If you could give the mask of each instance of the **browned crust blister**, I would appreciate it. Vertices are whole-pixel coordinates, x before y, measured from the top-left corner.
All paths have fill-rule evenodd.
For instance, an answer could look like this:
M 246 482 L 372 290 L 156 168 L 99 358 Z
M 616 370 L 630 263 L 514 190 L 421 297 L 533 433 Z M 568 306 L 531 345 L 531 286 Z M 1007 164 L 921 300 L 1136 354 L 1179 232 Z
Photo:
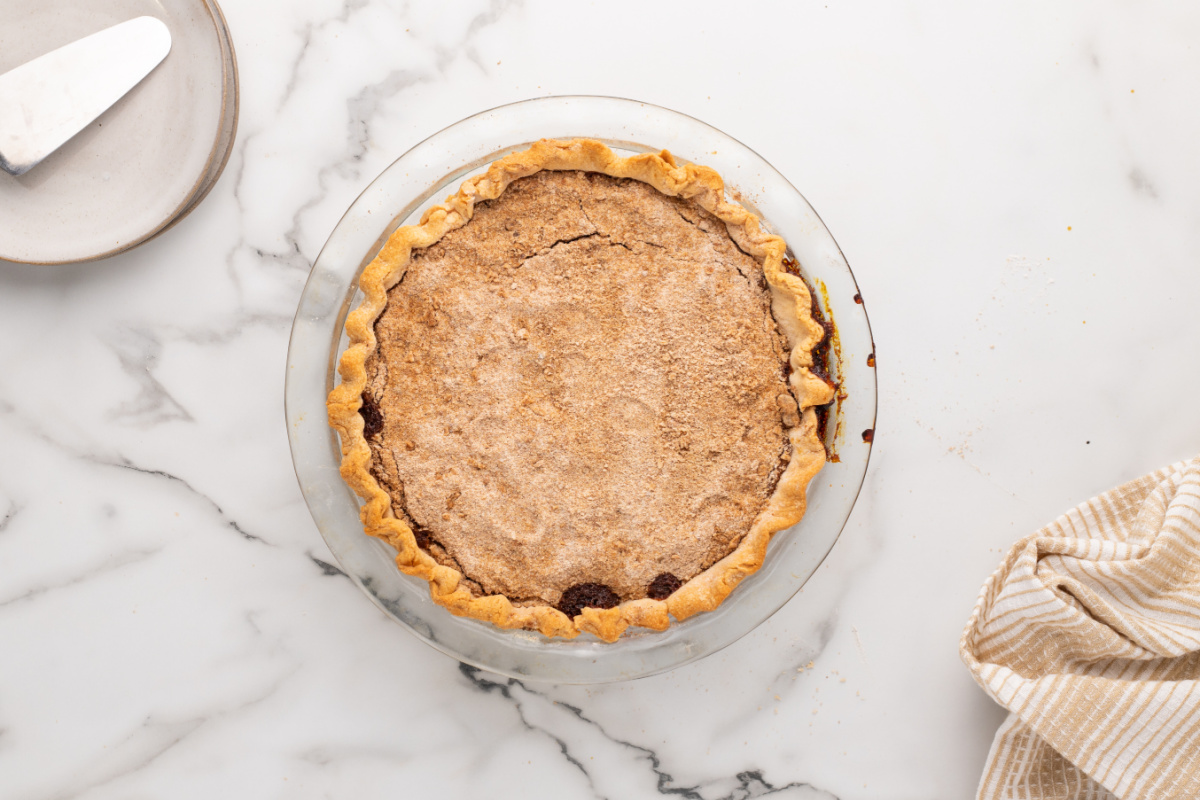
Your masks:
M 343 457 L 340 474 L 365 503 L 360 511 L 365 531 L 390 543 L 398 552 L 396 559 L 400 571 L 429 581 L 432 599 L 455 615 L 472 617 L 504 628 L 535 630 L 547 636 L 572 638 L 585 631 L 612 642 L 631 626 L 662 631 L 673 616 L 677 621 L 717 607 L 744 578 L 761 568 L 771 535 L 798 522 L 805 512 L 807 486 L 826 461 L 813 407 L 832 401 L 833 388 L 811 371 L 813 352 L 825 331 L 811 316 L 810 293 L 801 279 L 784 271 L 784 239 L 766 232 L 755 215 L 725 197 L 724 182 L 713 169 L 690 164 L 678 165 L 669 152 L 620 157 L 599 141 L 581 139 L 566 141 L 544 140 L 492 163 L 486 173 L 466 181 L 455 195 L 424 213 L 418 225 L 398 228 L 363 271 L 358 285 L 365 298 L 348 317 L 345 327 L 350 344 L 338 364 L 341 381 L 328 398 L 329 420 L 340 436 Z M 802 411 L 799 425 L 789 430 L 790 460 L 766 506 L 735 550 L 689 581 L 665 600 L 631 600 L 609 609 L 585 608 L 574 620 L 549 605 L 517 606 L 501 595 L 474 597 L 459 571 L 440 564 L 419 547 L 411 527 L 394 515 L 390 496 L 370 473 L 371 451 L 363 433 L 364 420 L 359 412 L 367 379 L 366 362 L 377 345 L 373 326 L 386 305 L 388 290 L 402 278 L 414 249 L 429 247 L 470 220 L 477 202 L 496 199 L 512 182 L 542 170 L 580 170 L 643 181 L 664 194 L 692 200 L 725 223 L 736 244 L 761 262 L 772 296 L 772 314 L 791 347 L 789 385 Z

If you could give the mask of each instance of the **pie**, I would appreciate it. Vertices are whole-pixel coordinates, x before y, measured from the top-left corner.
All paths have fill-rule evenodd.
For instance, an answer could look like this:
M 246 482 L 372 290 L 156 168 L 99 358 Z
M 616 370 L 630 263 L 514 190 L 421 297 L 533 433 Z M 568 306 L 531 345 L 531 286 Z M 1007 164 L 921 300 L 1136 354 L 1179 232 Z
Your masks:
M 329 421 L 341 436 L 343 478 L 363 500 L 363 529 L 395 547 L 400 570 L 429 581 L 432 599 L 454 614 L 567 639 L 584 631 L 611 642 L 632 625 L 656 630 L 718 606 L 743 579 L 761 567 L 771 535 L 798 522 L 805 510 L 807 485 L 826 460 L 816 408 L 833 400 L 834 389 L 814 365 L 814 350 L 826 335 L 805 282 L 785 262 L 786 243 L 726 195 L 722 179 L 710 168 L 676 162 L 668 152 L 620 157 L 599 141 L 543 141 L 499 160 L 412 226 L 397 228 L 361 275 L 362 302 L 345 323 L 349 344 L 339 364 L 341 381 L 328 398 Z

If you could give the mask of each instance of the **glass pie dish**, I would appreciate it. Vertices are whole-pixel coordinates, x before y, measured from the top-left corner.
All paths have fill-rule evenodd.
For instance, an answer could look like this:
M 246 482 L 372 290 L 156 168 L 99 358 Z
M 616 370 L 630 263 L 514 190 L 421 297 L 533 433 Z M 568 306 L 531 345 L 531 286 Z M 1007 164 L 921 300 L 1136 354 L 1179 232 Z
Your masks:
M 760 156 L 718 130 L 685 115 L 636 101 L 598 97 L 550 97 L 508 105 L 472 116 L 426 139 L 391 165 L 362 193 L 335 228 L 316 261 L 300 301 L 290 340 L 285 396 L 289 438 L 300 487 L 320 532 L 343 569 L 380 608 L 435 648 L 463 662 L 507 676 L 564 683 L 590 683 L 632 679 L 668 670 L 719 650 L 749 632 L 785 604 L 811 576 L 836 541 L 852 509 L 866 471 L 876 407 L 873 343 L 864 305 L 850 269 L 829 232 L 802 196 Z M 455 617 L 430 599 L 428 584 L 399 572 L 390 546 L 363 533 L 357 498 L 339 476 L 340 450 L 336 435 L 326 422 L 326 399 L 336 380 L 335 364 L 346 344 L 343 327 L 347 312 L 358 302 L 357 280 L 361 271 L 397 227 L 415 222 L 423 213 L 493 161 L 542 138 L 596 138 L 621 154 L 670 150 L 676 159 L 710 165 L 723 176 L 730 194 L 784 238 L 835 330 L 829 366 L 840 392 L 829 410 L 825 438 L 832 459 L 809 485 L 808 510 L 802 522 L 774 535 L 763 568 L 745 580 L 718 609 L 674 624 L 663 633 L 633 629 L 615 643 L 604 643 L 587 635 L 564 642 L 526 631 L 503 630 L 474 620 Z

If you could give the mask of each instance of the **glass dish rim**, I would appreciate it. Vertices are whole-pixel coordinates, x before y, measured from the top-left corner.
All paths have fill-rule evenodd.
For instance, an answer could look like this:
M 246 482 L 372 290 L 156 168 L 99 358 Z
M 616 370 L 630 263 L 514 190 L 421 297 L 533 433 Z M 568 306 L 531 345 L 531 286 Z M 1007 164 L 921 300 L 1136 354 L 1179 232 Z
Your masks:
M 375 176 L 355 199 L 338 221 L 314 262 L 299 303 L 289 342 L 288 367 L 285 385 L 285 413 L 288 419 L 289 444 L 293 458 L 293 464 L 307 504 L 317 526 L 335 558 L 342 564 L 342 559 L 327 532 L 320 524 L 313 500 L 305 490 L 305 481 L 297 455 L 297 438 L 291 420 L 292 389 L 291 385 L 298 326 L 305 307 L 305 300 L 318 271 L 340 230 L 363 211 L 360 207 L 366 203 L 366 199 L 391 171 L 399 169 L 401 164 L 437 140 L 476 121 L 500 114 L 534 106 L 558 103 L 616 103 L 631 109 L 651 109 L 657 114 L 683 119 L 744 150 L 787 187 L 819 224 L 818 236 L 823 234 L 835 250 L 839 266 L 843 268 L 856 293 L 855 300 L 862 317 L 862 325 L 872 356 L 874 352 L 874 340 L 866 310 L 858 293 L 857 281 L 840 247 L 811 205 L 787 178 L 760 155 L 740 141 L 707 123 L 689 115 L 653 104 L 626 98 L 596 95 L 559 95 L 527 99 L 479 111 L 443 128 L 419 141 Z M 794 597 L 817 570 L 839 538 L 862 489 L 872 449 L 872 442 L 865 442 L 866 449 L 861 461 L 861 470 L 853 478 L 854 484 L 841 522 L 809 571 L 777 605 L 748 627 L 718 645 L 666 666 L 661 666 L 633 675 L 595 679 L 565 680 L 559 678 L 559 682 L 589 683 L 643 677 L 677 667 L 696 659 L 720 650 L 747 634 L 775 613 Z M 386 613 L 436 649 L 461 661 L 492 672 L 527 679 L 556 680 L 524 671 L 515 671 L 484 662 L 451 648 L 427 635 L 403 619 L 366 585 L 360 577 L 347 571 L 352 580 Z M 356 292 L 357 277 L 365 263 L 398 224 L 411 219 L 421 203 L 446 188 L 451 182 L 460 181 L 474 161 L 464 158 L 459 161 L 459 169 L 451 172 L 431 186 L 415 190 L 410 195 L 418 199 L 404 207 L 404 211 L 394 217 L 355 271 L 347 297 L 347 305 Z M 878 384 L 872 365 L 869 392 L 866 385 L 856 387 L 855 393 L 869 395 L 869 422 L 873 430 L 878 408 Z M 700 617 L 709 618 L 720 613 L 722 607 L 735 602 L 742 587 L 719 608 Z M 333 369 L 339 349 L 335 344 L 330 354 L 329 367 Z M 737 198 L 761 216 L 770 224 L 771 220 L 756 209 L 753 203 Z M 336 445 L 336 434 L 330 429 L 322 416 L 321 422 Z M 344 307 L 335 327 L 339 334 L 344 320 Z M 682 623 L 674 622 L 670 631 L 688 625 L 692 620 Z M 560 646 L 562 642 L 543 639 L 547 646 Z M 591 135 L 613 145 L 612 137 Z M 511 150 L 526 146 L 528 142 L 515 142 Z M 493 150 L 486 158 L 494 159 L 501 151 Z M 370 540 L 359 526 L 357 533 L 365 540 Z M 469 624 L 484 627 L 485 623 L 468 620 Z M 443 608 L 435 607 L 443 615 L 450 616 Z M 403 575 L 393 567 L 396 573 L 407 580 L 415 580 Z M 645 636 L 666 636 L 661 634 L 649 633 Z M 601 645 L 607 649 L 617 645 Z M 580 130 L 577 135 L 589 135 Z M 735 184 L 730 184 L 733 189 L 740 188 Z M 789 531 L 779 533 L 777 539 Z M 789 238 L 789 249 L 793 243 Z M 639 147 L 647 149 L 638 142 Z

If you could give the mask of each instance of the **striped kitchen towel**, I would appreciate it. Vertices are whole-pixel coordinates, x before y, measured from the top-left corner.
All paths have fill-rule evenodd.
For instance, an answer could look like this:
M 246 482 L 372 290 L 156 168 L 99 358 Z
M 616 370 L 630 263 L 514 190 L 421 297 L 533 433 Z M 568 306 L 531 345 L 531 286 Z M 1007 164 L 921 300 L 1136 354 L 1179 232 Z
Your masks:
M 1200 798 L 1200 462 L 1198 458 L 1163 469 L 1094 498 L 1017 543 L 983 589 L 960 643 L 960 655 L 984 690 L 1011 712 L 993 740 L 977 798 L 1176 800 Z

